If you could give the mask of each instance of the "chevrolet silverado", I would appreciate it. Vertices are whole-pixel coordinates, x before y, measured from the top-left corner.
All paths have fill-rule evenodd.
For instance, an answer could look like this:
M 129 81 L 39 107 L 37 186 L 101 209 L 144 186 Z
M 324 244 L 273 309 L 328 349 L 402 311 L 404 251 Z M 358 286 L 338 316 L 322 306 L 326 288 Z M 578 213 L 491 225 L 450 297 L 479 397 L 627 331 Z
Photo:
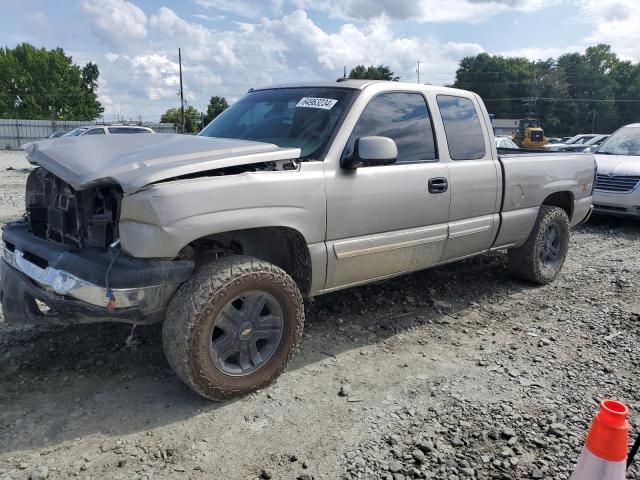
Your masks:
M 209 124 L 197 137 L 168 134 L 72 137 L 36 142 L 27 147 L 27 159 L 36 166 L 27 179 L 25 217 L 4 227 L 1 294 L 6 322 L 60 323 L 118 321 L 140 324 L 163 321 L 163 347 L 170 366 L 187 385 L 207 399 L 224 400 L 264 387 L 281 373 L 299 346 L 304 322 L 303 299 L 496 250 L 508 249 L 508 268 L 516 277 L 542 285 L 554 280 L 561 270 L 568 247 L 570 228 L 589 218 L 594 180 L 594 156 L 590 153 L 533 153 L 523 150 L 497 151 L 489 117 L 479 95 L 464 90 L 397 82 L 343 80 L 253 89 Z

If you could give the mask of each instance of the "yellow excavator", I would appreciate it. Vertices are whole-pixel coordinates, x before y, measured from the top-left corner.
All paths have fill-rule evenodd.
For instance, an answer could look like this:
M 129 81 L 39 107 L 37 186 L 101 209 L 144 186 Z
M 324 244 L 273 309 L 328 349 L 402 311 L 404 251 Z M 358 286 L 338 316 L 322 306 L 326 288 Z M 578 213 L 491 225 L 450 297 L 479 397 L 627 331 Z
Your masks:
M 542 149 L 545 144 L 549 143 L 549 139 L 544 137 L 544 130 L 541 128 L 539 119 L 531 118 L 519 119 L 518 130 L 514 134 L 512 139 L 520 148 L 535 149 Z

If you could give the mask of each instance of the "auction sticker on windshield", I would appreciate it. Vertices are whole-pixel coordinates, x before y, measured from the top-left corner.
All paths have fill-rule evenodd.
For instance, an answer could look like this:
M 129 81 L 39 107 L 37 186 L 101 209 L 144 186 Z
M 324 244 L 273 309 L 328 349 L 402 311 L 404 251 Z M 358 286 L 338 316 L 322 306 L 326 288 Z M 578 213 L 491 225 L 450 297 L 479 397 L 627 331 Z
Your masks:
M 327 98 L 307 97 L 302 97 L 296 105 L 296 107 L 315 108 L 330 110 L 337 102 L 339 100 Z

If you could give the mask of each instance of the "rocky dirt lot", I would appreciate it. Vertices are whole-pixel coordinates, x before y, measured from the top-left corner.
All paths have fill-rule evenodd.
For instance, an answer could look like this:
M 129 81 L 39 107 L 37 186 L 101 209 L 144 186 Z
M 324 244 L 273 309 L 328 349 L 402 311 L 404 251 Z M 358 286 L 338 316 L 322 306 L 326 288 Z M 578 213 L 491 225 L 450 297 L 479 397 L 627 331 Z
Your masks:
M 301 351 L 274 386 L 224 405 L 204 401 L 181 384 L 169 369 L 161 351 L 160 328 L 105 324 L 62 328 L 39 328 L 0 324 L 0 479 L 118 478 L 237 479 L 265 478 L 284 479 L 568 479 L 599 401 L 607 396 L 625 401 L 631 409 L 632 439 L 640 426 L 640 392 L 637 385 L 640 362 L 640 221 L 596 218 L 573 233 L 569 257 L 560 280 L 541 288 L 513 280 L 504 273 L 505 255 L 492 254 L 408 276 L 321 297 L 309 304 Z M 0 222 L 20 215 L 27 164 L 20 154 L 0 152 Z M 640 478 L 639 469 L 632 469 L 629 478 Z

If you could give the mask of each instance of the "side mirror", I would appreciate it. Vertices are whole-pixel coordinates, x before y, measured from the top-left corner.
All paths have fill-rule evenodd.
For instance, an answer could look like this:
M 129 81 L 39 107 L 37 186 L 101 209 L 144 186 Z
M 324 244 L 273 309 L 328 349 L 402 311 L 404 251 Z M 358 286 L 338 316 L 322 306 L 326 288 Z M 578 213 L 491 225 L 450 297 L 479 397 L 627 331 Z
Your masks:
M 344 157 L 341 161 L 341 167 L 347 169 L 354 169 L 366 166 L 374 166 L 389 165 L 396 162 L 398 155 L 398 150 L 395 142 L 391 138 L 378 136 L 359 137 L 355 142 L 353 152 L 350 156 Z

